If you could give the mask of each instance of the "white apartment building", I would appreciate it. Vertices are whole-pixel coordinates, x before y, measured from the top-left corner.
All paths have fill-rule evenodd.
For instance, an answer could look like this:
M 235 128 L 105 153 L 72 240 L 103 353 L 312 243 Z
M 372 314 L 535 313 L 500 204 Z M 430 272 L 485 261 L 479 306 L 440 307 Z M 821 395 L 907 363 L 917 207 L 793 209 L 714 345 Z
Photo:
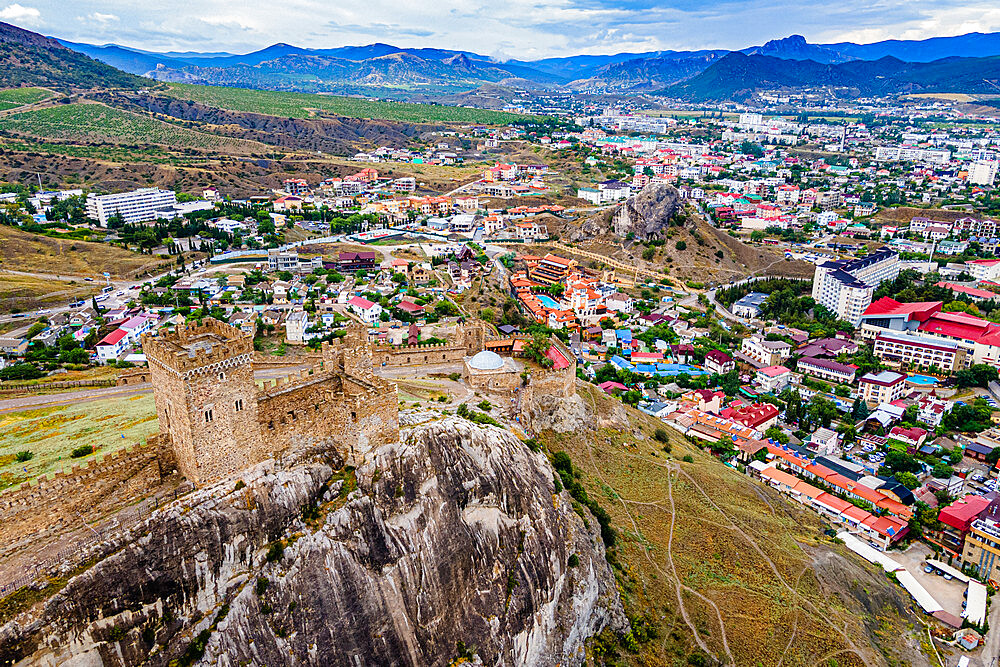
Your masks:
M 294 344 L 303 344 L 305 332 L 309 325 L 308 313 L 304 311 L 294 311 L 289 313 L 285 321 L 286 335 L 286 342 Z
M 998 161 L 992 161 L 980 160 L 972 163 L 969 169 L 968 176 L 968 183 L 976 185 L 982 185 L 989 186 L 993 185 L 998 169 Z
M 118 215 L 126 222 L 131 223 L 150 221 L 157 218 L 157 211 L 175 206 L 177 202 L 176 194 L 172 191 L 155 188 L 144 188 L 133 191 L 123 193 L 104 195 L 90 194 L 87 199 L 86 210 L 88 217 L 97 220 L 101 226 L 107 226 L 108 219 Z
M 866 257 L 853 260 L 826 261 L 816 266 L 813 283 L 812 296 L 816 301 L 837 314 L 839 318 L 858 326 L 861 317 L 871 302 L 874 289 L 885 280 L 894 280 L 898 275 L 900 266 L 898 253 L 890 249 L 884 248 Z
M 764 367 L 779 365 L 791 356 L 791 344 L 780 340 L 774 341 L 768 341 L 762 336 L 758 334 L 743 339 L 740 350 L 741 354 Z
M 878 373 L 868 373 L 859 380 L 860 397 L 870 405 L 878 405 L 891 402 L 899 398 L 904 394 L 906 387 L 906 375 L 890 371 L 882 371 Z
M 928 149 L 906 146 L 881 146 L 876 149 L 875 161 L 902 161 L 921 162 L 935 164 L 947 164 L 951 158 L 950 150 Z

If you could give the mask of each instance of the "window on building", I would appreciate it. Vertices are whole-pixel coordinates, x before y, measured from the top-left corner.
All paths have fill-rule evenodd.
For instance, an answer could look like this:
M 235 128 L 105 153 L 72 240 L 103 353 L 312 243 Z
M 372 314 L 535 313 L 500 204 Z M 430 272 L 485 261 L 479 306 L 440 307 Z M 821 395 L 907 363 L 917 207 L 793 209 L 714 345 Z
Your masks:
M 210 423 L 214 420 L 213 411 L 210 407 L 210 409 L 206 409 L 204 412 L 205 421 L 206 423 Z
M 243 403 L 242 399 L 237 399 L 235 402 L 235 411 L 239 412 L 243 410 Z

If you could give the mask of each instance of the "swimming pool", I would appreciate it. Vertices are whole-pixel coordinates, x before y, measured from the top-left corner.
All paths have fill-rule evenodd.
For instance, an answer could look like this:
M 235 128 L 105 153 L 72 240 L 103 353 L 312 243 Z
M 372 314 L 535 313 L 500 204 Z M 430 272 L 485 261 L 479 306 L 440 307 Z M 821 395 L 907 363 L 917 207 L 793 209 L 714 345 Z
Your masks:
M 923 375 L 910 375 L 907 380 L 915 385 L 928 386 L 936 385 L 939 381 L 939 380 L 931 376 Z
M 544 294 L 536 294 L 537 297 L 546 308 L 553 309 L 559 309 L 559 306 L 556 301 L 549 296 Z

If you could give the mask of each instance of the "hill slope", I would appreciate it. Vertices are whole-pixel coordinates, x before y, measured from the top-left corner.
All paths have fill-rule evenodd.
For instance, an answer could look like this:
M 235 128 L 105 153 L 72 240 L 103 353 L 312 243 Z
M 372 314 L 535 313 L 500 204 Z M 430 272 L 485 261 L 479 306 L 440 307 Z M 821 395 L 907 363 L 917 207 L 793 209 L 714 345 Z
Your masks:
M 6 23 L 0 23 L 0 88 L 28 86 L 42 86 L 65 91 L 93 87 L 134 89 L 148 84 L 139 77 L 129 74 L 70 49 L 51 39 Z

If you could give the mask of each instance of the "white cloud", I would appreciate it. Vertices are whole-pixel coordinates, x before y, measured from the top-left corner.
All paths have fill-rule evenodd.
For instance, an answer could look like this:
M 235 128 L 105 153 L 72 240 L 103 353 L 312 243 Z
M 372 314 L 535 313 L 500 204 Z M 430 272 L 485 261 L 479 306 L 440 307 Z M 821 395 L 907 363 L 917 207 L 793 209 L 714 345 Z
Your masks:
M 119 17 L 113 14 L 109 14 L 97 12 L 93 12 L 85 17 L 86 20 L 92 21 L 104 25 L 112 22 L 116 22 L 120 20 Z
M 18 2 L 7 6 L 0 10 L 0 20 L 12 22 L 19 25 L 36 25 L 40 23 L 41 14 L 38 8 L 21 6 Z

